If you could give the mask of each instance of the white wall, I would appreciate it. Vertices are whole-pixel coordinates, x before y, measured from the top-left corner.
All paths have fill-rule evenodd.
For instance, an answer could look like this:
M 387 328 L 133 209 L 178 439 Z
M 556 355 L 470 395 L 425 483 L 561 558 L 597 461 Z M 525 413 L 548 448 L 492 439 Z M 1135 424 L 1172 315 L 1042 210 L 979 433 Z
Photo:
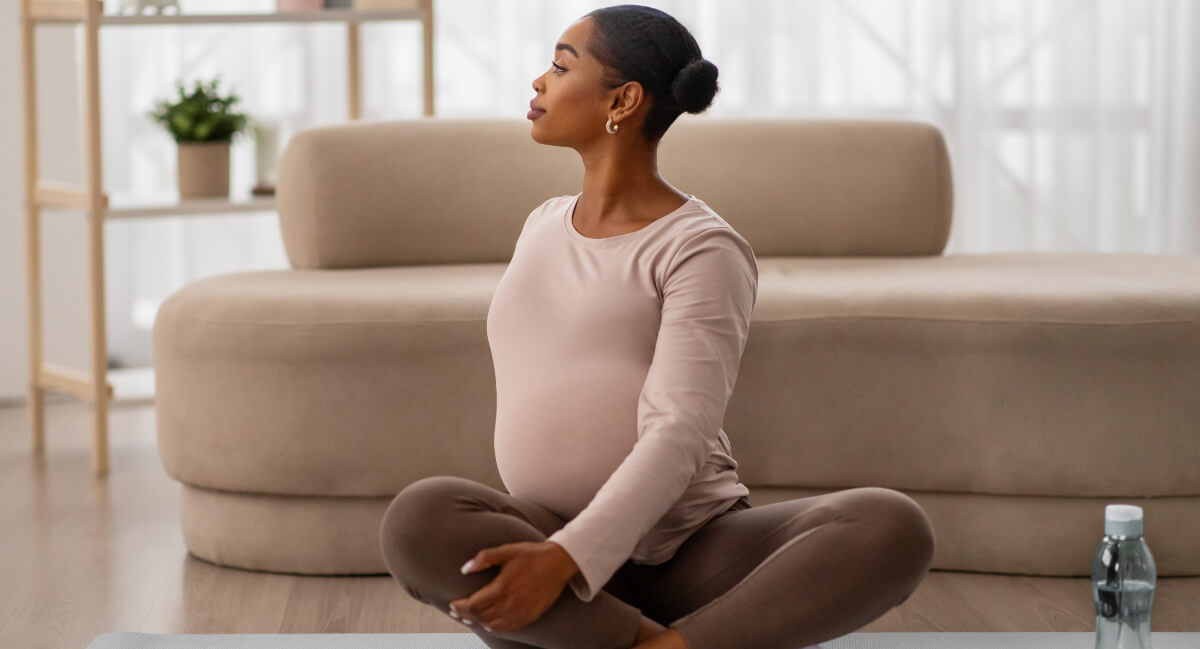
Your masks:
M 19 65 L 19 45 L 12 45 L 19 39 L 17 0 L 4 0 L 0 6 L 0 42 L 6 45 L 0 57 L 0 87 L 17 89 L 18 92 L 0 93 L 0 141 L 6 144 L 0 148 L 0 251 L 0 395 L 13 395 L 23 391 L 24 381 L 26 327 L 22 320 L 26 311 L 19 303 L 23 294 L 24 271 L 20 268 L 26 261 L 21 245 L 24 230 L 21 220 L 21 203 L 23 176 L 20 147 L 23 125 L 20 120 Z
M 0 93 L 0 187 L 0 399 L 0 406 L 24 402 L 28 393 L 27 263 L 24 200 L 24 124 L 20 50 L 20 20 L 18 0 L 0 0 L 0 87 L 10 91 Z M 44 212 L 42 232 L 43 330 L 45 338 L 45 360 L 80 369 L 90 368 L 90 345 L 88 321 L 87 243 L 85 213 L 78 211 Z M 57 26 L 37 29 L 40 154 L 40 170 L 44 177 L 72 182 L 83 182 L 82 118 L 77 85 L 66 80 L 73 78 L 75 29 Z M 47 393 L 49 403 L 74 400 L 61 394 Z
M 644 0 L 682 20 L 720 71 L 722 90 L 708 113 L 680 119 L 759 116 L 904 118 L 932 122 L 946 137 L 955 174 L 955 216 L 946 253 L 1021 251 L 1200 253 L 1200 147 L 1200 1 L 1081 3 L 1057 0 L 996 3 L 989 0 L 899 0 L 883 3 L 758 0 L 755 13 L 727 0 Z M 174 143 L 143 115 L 176 77 L 208 76 L 218 69 L 245 88 L 243 109 L 278 120 L 287 130 L 344 120 L 344 30 L 285 28 L 266 32 L 195 27 L 184 33 L 165 28 L 125 33 L 102 30 L 104 187 L 110 192 L 169 188 L 174 174 Z M 112 360 L 134 366 L 149 365 L 150 337 L 145 314 L 175 288 L 206 275 L 283 265 L 276 221 L 270 216 L 163 219 L 136 226 L 114 221 L 104 227 L 108 351 Z M 436 0 L 435 69 L 438 116 L 524 118 L 533 80 L 547 69 L 556 37 L 584 12 L 613 3 L 596 0 Z M 27 394 L 28 357 L 22 108 L 18 0 L 0 0 L 0 124 L 0 276 L 0 405 L 22 404 Z M 90 370 L 87 232 L 83 212 L 45 212 L 42 219 L 43 317 L 46 361 Z M 38 26 L 38 111 L 42 178 L 82 183 L 84 165 L 79 72 L 82 27 Z M 363 119 L 390 119 L 419 115 L 418 30 L 412 25 L 363 27 Z M 180 0 L 184 7 L 262 9 L 274 0 Z M 230 184 L 247 183 L 247 151 L 234 141 Z M 48 400 L 71 399 L 51 392 Z

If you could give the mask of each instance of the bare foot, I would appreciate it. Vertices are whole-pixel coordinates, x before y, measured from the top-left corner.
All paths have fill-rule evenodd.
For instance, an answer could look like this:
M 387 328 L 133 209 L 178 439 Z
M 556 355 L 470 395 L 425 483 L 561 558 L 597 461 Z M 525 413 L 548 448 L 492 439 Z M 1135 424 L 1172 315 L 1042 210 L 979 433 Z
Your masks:
M 645 641 L 638 641 L 639 643 L 635 645 L 633 649 L 689 649 L 679 632 L 674 629 L 668 627 L 666 630 L 655 635 Z
M 643 615 L 641 618 L 641 625 L 635 638 L 635 643 L 640 644 L 665 631 L 666 627 Z

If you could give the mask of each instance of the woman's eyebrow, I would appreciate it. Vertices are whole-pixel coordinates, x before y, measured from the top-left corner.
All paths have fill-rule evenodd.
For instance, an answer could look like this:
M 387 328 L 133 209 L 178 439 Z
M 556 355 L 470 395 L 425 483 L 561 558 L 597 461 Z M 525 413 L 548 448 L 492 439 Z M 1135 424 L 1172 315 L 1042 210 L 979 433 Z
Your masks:
M 563 43 L 556 43 L 555 50 L 556 54 L 560 50 L 566 50 L 573 54 L 578 60 L 579 56 L 574 47 L 569 44 Z

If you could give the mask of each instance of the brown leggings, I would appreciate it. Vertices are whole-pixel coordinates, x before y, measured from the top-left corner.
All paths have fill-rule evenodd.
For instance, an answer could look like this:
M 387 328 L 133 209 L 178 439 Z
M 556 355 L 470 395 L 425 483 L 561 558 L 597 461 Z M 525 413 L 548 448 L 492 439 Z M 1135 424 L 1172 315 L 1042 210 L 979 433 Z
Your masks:
M 862 487 L 752 507 L 746 497 L 715 517 L 685 541 L 671 559 L 655 566 L 626 562 L 590 602 L 582 602 L 568 586 L 538 620 L 512 633 L 488 632 L 478 624 L 464 625 L 492 649 L 624 649 L 632 647 L 643 615 L 678 632 L 690 649 L 796 649 L 846 635 L 866 625 L 901 603 L 917 588 L 931 565 L 935 546 L 934 531 L 919 504 L 899 491 L 876 487 Z M 567 522 L 547 509 L 475 481 L 457 476 L 432 476 L 413 482 L 395 497 L 384 515 L 380 533 L 381 550 L 390 574 L 410 595 L 448 615 L 448 602 L 472 595 L 499 574 L 499 566 L 464 575 L 458 568 L 479 550 L 509 543 L 542 541 Z

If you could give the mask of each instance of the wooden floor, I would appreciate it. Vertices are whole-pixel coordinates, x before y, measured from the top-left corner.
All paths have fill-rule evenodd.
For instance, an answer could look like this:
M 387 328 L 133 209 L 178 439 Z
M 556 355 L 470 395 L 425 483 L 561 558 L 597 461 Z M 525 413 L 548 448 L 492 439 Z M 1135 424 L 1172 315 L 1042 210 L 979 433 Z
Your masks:
M 152 405 L 116 406 L 110 412 L 111 474 L 94 478 L 90 463 L 90 405 L 71 401 L 48 407 L 46 455 L 32 457 L 27 408 L 0 408 L 0 596 L 0 647 L 84 649 L 97 634 L 110 631 L 158 633 L 339 633 L 464 632 L 465 627 L 411 598 L 388 577 L 302 577 L 222 568 L 191 557 L 183 544 L 178 517 L 179 485 L 165 474 L 158 458 Z M 932 571 L 908 601 L 860 630 L 864 632 L 928 631 L 1095 631 L 1088 579 L 1024 577 Z M 1151 627 L 1156 631 L 1199 631 L 1200 578 L 1159 578 Z

